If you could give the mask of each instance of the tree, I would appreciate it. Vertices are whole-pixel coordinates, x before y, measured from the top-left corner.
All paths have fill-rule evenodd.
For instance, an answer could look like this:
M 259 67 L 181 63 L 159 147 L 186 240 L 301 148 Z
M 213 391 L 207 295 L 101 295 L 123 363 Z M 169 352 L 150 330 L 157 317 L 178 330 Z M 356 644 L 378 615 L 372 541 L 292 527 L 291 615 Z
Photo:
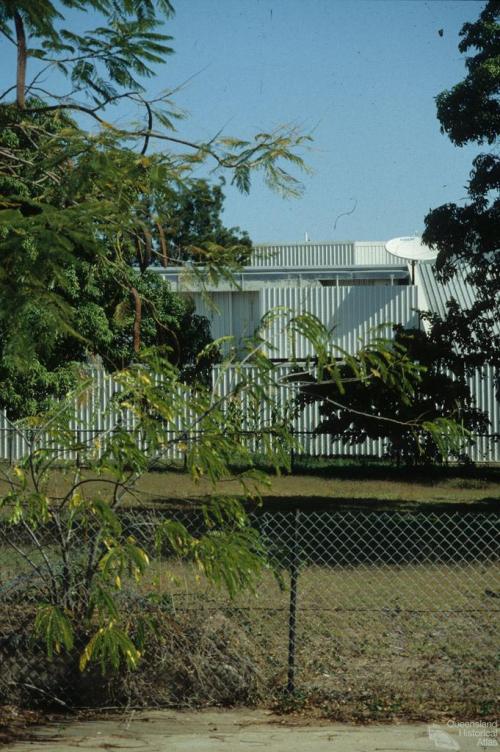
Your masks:
M 0 403 L 11 419 L 34 415 L 45 409 L 54 397 L 62 398 L 77 382 L 85 363 L 101 364 L 109 372 L 118 371 L 128 366 L 136 356 L 133 345 L 134 301 L 124 288 L 117 284 L 113 275 L 101 273 L 94 281 L 87 279 L 85 285 L 75 282 L 73 294 L 65 297 L 75 309 L 73 324 L 79 336 L 69 334 L 52 337 L 50 317 L 36 300 L 17 317 L 18 325 L 31 329 L 35 343 L 30 361 L 21 365 L 0 347 L 0 381 L 2 385 Z M 208 357 L 201 359 L 197 356 L 211 340 L 208 319 L 194 314 L 194 305 L 190 299 L 171 292 L 168 286 L 151 271 L 141 274 L 131 268 L 127 279 L 142 298 L 141 344 L 142 350 L 160 345 L 171 362 L 179 365 L 182 378 L 203 380 L 209 378 L 211 366 L 217 360 L 218 354 L 215 348 Z M 4 335 L 0 327 L 0 340 L 8 341 L 8 331 Z
M 263 169 L 271 176 L 279 139 L 258 137 L 256 147 L 246 154 L 236 139 L 226 145 L 234 151 L 234 162 L 211 145 L 189 143 L 168 134 L 176 111 L 167 95 L 149 103 L 140 79 L 152 74 L 150 66 L 172 52 L 169 37 L 158 32 L 162 12 L 168 17 L 173 11 L 169 2 L 101 2 L 75 3 L 69 0 L 61 7 L 103 12 L 108 24 L 82 36 L 59 26 L 65 20 L 52 4 L 6 3 L 2 8 L 0 31 L 17 44 L 18 74 L 15 103 L 1 107 L 0 188 L 4 199 L 0 213 L 2 238 L 0 328 L 2 338 L 0 371 L 4 381 L 3 402 L 12 417 L 35 412 L 50 395 L 61 395 L 68 388 L 77 362 L 87 355 L 100 356 L 108 369 L 123 367 L 142 347 L 169 343 L 173 360 L 185 366 L 183 372 L 194 376 L 194 354 L 206 344 L 209 331 L 187 301 L 172 294 L 147 272 L 149 265 L 194 261 L 194 271 L 203 266 L 203 274 L 231 276 L 252 247 L 249 238 L 236 228 L 225 229 L 220 217 L 224 198 L 221 186 L 190 178 L 190 168 L 209 156 L 233 170 L 235 179 L 248 188 L 250 169 Z M 100 118 L 103 109 L 123 97 L 132 100 L 145 109 L 145 130 L 125 132 Z M 39 87 L 41 70 L 45 77 L 56 69 L 66 75 L 74 86 L 71 95 L 61 97 Z M 191 154 L 164 153 L 145 156 L 153 137 L 190 148 Z M 98 134 L 85 131 L 73 116 L 85 114 L 103 124 Z M 40 67 L 30 83 L 26 82 L 27 63 L 31 61 Z M 29 34 L 41 44 L 38 49 L 26 43 Z M 268 164 L 256 164 L 257 155 L 270 159 Z M 11 327 L 11 311 L 16 311 L 16 328 Z M 155 123 L 167 131 L 153 132 Z M 129 268 L 136 263 L 139 273 Z
M 41 0 L 35 4 L 28 0 L 4 0 L 0 15 L 0 32 L 17 47 L 16 83 L 9 91 L 15 89 L 17 106 L 21 109 L 26 108 L 26 90 L 43 92 L 37 82 L 50 67 L 56 66 L 70 80 L 75 92 L 86 92 L 98 106 L 119 95 L 119 90 L 130 89 L 138 96 L 143 89 L 139 79 L 153 75 L 150 65 L 161 62 L 172 50 L 167 44 L 171 38 L 158 32 L 161 14 L 167 17 L 174 13 L 170 0 L 83 0 L 61 0 L 62 9 L 101 12 L 107 24 L 82 35 L 58 25 L 65 18 L 51 0 Z M 30 57 L 42 61 L 43 65 L 28 87 L 26 81 L 27 67 Z M 36 39 L 41 47 L 35 48 L 29 45 L 29 37 Z
M 222 222 L 221 215 L 223 211 L 224 195 L 222 188 L 223 178 L 219 183 L 211 185 L 205 180 L 195 180 L 187 186 L 181 186 L 179 190 L 171 193 L 170 200 L 166 200 L 162 207 L 164 216 L 163 223 L 166 228 L 167 257 L 161 256 L 158 262 L 165 266 L 169 263 L 183 263 L 187 260 L 199 261 L 203 259 L 203 249 L 209 243 L 225 248 L 241 248 L 234 254 L 238 263 L 245 264 L 251 252 L 252 244 L 248 234 L 237 228 L 226 228 Z
M 142 81 L 152 74 L 151 66 L 172 52 L 169 37 L 159 32 L 162 16 L 174 12 L 168 0 L 89 0 L 85 2 L 65 0 L 58 11 L 49 0 L 40 4 L 7 2 L 1 7 L 0 30 L 17 48 L 17 81 L 3 96 L 16 91 L 16 102 L 3 108 L 3 117 L 10 140 L 2 147 L 2 171 L 9 183 L 1 205 L 2 261 L 0 272 L 0 327 L 3 319 L 4 351 L 26 362 L 36 350 L 27 312 L 36 298 L 51 321 L 47 331 L 56 339 L 69 333 L 78 338 L 76 309 L 68 294 L 85 264 L 110 270 L 133 302 L 133 352 L 140 350 L 144 301 L 137 286 L 130 281 L 130 260 L 137 259 L 142 272 L 156 259 L 166 265 L 172 252 L 179 254 L 178 242 L 190 242 L 180 254 L 195 260 L 190 269 L 208 282 L 222 275 L 230 279 L 248 250 L 248 239 L 234 230 L 225 230 L 216 215 L 222 201 L 221 190 L 192 179 L 192 171 L 211 159 L 218 170 L 227 170 L 240 190 L 249 191 L 252 172 L 260 171 L 269 185 L 288 195 L 300 192 L 300 183 L 281 166 L 286 162 L 303 169 L 304 163 L 296 152 L 306 139 L 295 131 L 283 130 L 257 134 L 253 141 L 220 136 L 206 143 L 188 141 L 173 133 L 173 123 L 178 114 L 168 92 L 156 98 L 147 98 Z M 113 124 L 103 115 L 122 98 L 133 102 L 143 111 L 144 127 L 126 129 Z M 62 27 L 64 8 L 101 12 L 106 23 L 82 35 Z M 40 78 L 56 70 L 68 78 L 73 88 L 67 95 L 40 86 Z M 27 84 L 27 62 L 36 62 L 39 70 Z M 96 133 L 83 128 L 81 118 L 87 117 L 100 128 Z M 8 324 L 12 310 L 19 313 L 16 332 Z M 152 142 L 172 149 L 149 155 Z M 22 189 L 23 178 L 28 179 L 36 195 Z M 185 213 L 192 208 L 195 216 L 189 221 Z
M 99 227 L 100 245 L 88 248 L 88 237 L 74 237 L 73 254 L 48 243 L 35 253 L 33 239 L 5 229 L 0 273 L 5 274 L 6 304 L 17 313 L 14 333 L 10 318 L 0 325 L 0 375 L 3 385 L 0 401 L 12 418 L 36 413 L 50 396 L 61 396 L 68 388 L 80 362 L 98 356 L 107 370 L 116 370 L 130 363 L 137 348 L 168 344 L 172 361 L 180 365 L 184 375 L 194 376 L 195 364 L 199 377 L 206 377 L 209 361 L 197 362 L 195 356 L 209 342 L 209 322 L 194 314 L 191 301 L 174 293 L 148 267 L 153 264 L 183 263 L 190 249 L 205 247 L 207 243 L 226 248 L 230 254 L 240 248 L 248 253 L 251 246 L 249 238 L 235 229 L 225 229 L 220 217 L 224 198 L 221 187 L 196 179 L 180 186 L 170 185 L 158 162 L 152 166 L 160 171 L 153 191 L 150 181 L 150 208 L 155 204 L 155 219 L 146 230 L 151 234 L 154 222 L 163 232 L 163 244 L 149 246 L 149 254 L 145 254 L 145 222 L 137 233 L 136 208 L 131 219 L 129 207 L 135 207 L 145 180 L 145 170 L 131 164 L 130 154 L 118 148 L 103 156 L 93 148 L 67 163 L 68 133 L 78 142 L 75 122 L 65 114 L 61 119 L 52 113 L 27 116 L 11 105 L 0 108 L 0 149 L 4 158 L 0 165 L 0 190 L 3 196 L 13 195 L 32 211 L 44 205 L 42 233 L 50 215 L 58 216 L 70 204 L 83 207 L 93 201 L 110 210 Z M 52 324 L 53 312 L 46 302 L 47 291 L 38 281 L 49 264 L 58 276 L 52 289 L 73 313 L 71 331 L 54 333 Z M 25 331 L 32 340 L 30 363 L 20 365 L 8 350 Z M 17 280 L 24 279 L 32 261 L 34 285 L 20 302 Z M 123 179 L 123 171 L 109 170 L 108 162 L 129 164 L 128 187 L 118 184 L 117 177 Z M 35 157 L 35 145 L 39 152 L 51 152 L 53 167 L 47 175 L 43 162 Z M 116 248 L 117 228 L 122 229 L 125 240 Z M 138 328 L 134 313 L 139 299 L 141 320 Z M 112 206 L 105 195 L 111 185 L 115 200 Z M 89 232 L 95 231 L 95 220 L 89 225 Z M 23 217 L 20 233 L 27 230 Z M 134 343 L 136 329 L 140 344 Z
M 54 403 L 47 411 L 18 425 L 30 446 L 26 457 L 13 467 L 0 470 L 7 491 L 0 499 L 3 540 L 27 573 L 16 580 L 16 600 L 49 655 L 65 652 L 84 672 L 90 664 L 100 664 L 103 673 L 125 666 L 136 668 L 151 631 L 164 628 L 169 611 L 155 593 L 143 594 L 139 608 L 132 595 L 145 574 L 166 549 L 192 560 L 199 574 L 226 588 L 231 596 L 256 582 L 262 567 L 272 566 L 265 547 L 249 524 L 244 501 L 258 499 L 266 477 L 255 468 L 254 446 L 275 469 L 290 469 L 291 449 L 297 446 L 289 427 L 295 408 L 295 394 L 290 392 L 291 384 L 307 389 L 333 382 L 341 393 L 359 381 L 366 383 L 374 381 L 410 402 L 423 369 L 412 361 L 400 344 L 380 339 L 346 359 L 347 372 L 340 366 L 329 343 L 329 333 L 316 318 L 304 313 L 289 320 L 290 336 L 305 336 L 314 348 L 314 361 L 284 380 L 290 397 L 276 401 L 275 395 L 284 385 L 277 370 L 262 349 L 270 345 L 260 335 L 246 341 L 246 355 L 239 361 L 233 353 L 220 366 L 223 372 L 231 368 L 232 387 L 221 391 L 217 385 L 187 385 L 175 367 L 157 351 L 143 354 L 137 361 L 115 375 L 115 397 L 109 409 L 115 417 L 110 430 L 99 431 L 92 415 L 85 431 L 73 431 L 78 403 L 98 404 L 92 382 L 83 384 L 65 399 Z M 184 454 L 186 469 L 194 480 L 208 479 L 213 494 L 201 504 L 206 530 L 199 536 L 192 535 L 187 526 L 166 516 L 155 528 L 155 547 L 131 537 L 123 518 L 131 502 L 142 506 L 144 500 L 137 482 L 153 466 L 168 466 L 172 448 Z M 462 438 L 462 431 L 449 420 L 424 421 L 413 419 L 406 428 L 431 434 L 443 449 Z M 78 452 L 81 461 L 61 477 L 60 453 Z M 236 496 L 220 493 L 219 481 L 238 480 L 241 490 Z
M 425 219 L 424 241 L 439 251 L 435 266 L 438 277 L 443 283 L 451 280 L 459 271 L 474 288 L 476 299 L 470 308 L 463 308 L 455 298 L 448 301 L 448 312 L 445 320 L 436 315 L 429 317 L 438 336 L 451 339 L 462 354 L 468 366 L 472 368 L 485 363 L 500 366 L 500 309 L 499 305 L 500 285 L 500 252 L 498 246 L 498 228 L 500 224 L 500 159 L 493 149 L 474 158 L 468 186 L 468 199 L 465 205 L 449 203 L 432 210 Z M 496 0 L 489 0 L 476 22 L 465 24 L 461 31 L 460 52 L 475 51 L 466 58 L 467 77 L 448 91 L 442 92 L 437 98 L 437 113 L 442 129 L 458 147 L 470 143 L 495 145 L 500 131 L 500 61 L 500 3 Z
M 394 388 L 393 384 L 380 377 L 380 354 L 374 351 L 373 378 L 348 379 L 353 374 L 349 360 L 338 366 L 342 384 L 350 383 L 345 391 L 336 381 L 320 383 L 314 381 L 303 388 L 301 403 L 319 402 L 320 423 L 315 427 L 315 433 L 328 435 L 350 445 L 365 443 L 367 439 L 387 441 L 386 456 L 409 465 L 429 463 L 434 464 L 447 459 L 443 454 L 441 441 L 426 429 L 426 423 L 439 421 L 443 418 L 454 420 L 469 432 L 484 433 L 489 422 L 482 412 L 475 408 L 466 382 L 462 360 L 446 340 L 420 330 L 407 330 L 396 326 L 394 347 L 401 347 L 408 357 L 421 368 L 419 380 L 414 381 L 410 400 L 408 393 Z M 454 447 L 455 458 L 463 459 L 467 441 L 460 445 Z
M 266 407 L 274 378 L 271 363 L 252 346 L 245 363 L 253 367 L 259 378 L 250 380 L 241 367 L 233 391 L 220 395 L 212 385 L 187 385 L 178 371 L 159 351 L 144 353 L 138 361 L 114 375 L 115 400 L 108 407 L 112 415 L 128 416 L 127 425 L 115 416 L 112 431 L 99 431 L 97 426 L 103 418 L 94 382 L 88 380 L 39 415 L 17 426 L 30 445 L 26 457 L 14 467 L 0 469 L 3 485 L 9 489 L 0 499 L 0 540 L 11 549 L 25 575 L 18 578 L 17 601 L 25 605 L 34 634 L 43 641 L 49 657 L 65 651 L 83 672 L 89 663 L 100 663 L 103 673 L 125 665 L 135 669 L 149 631 L 165 627 L 169 611 L 153 593 L 144 596 L 140 608 L 134 607 L 133 590 L 154 560 L 167 550 L 192 560 L 198 573 L 233 594 L 254 582 L 266 562 L 262 545 L 248 521 L 243 500 L 258 498 L 263 475 L 254 469 L 245 413 L 234 409 L 235 400 L 246 401 L 255 416 Z M 208 478 L 214 494 L 202 503 L 206 530 L 199 536 L 192 535 L 186 526 L 165 516 L 155 527 L 155 546 L 131 537 L 123 518 L 130 501 L 144 503 L 136 481 L 153 466 L 168 466 L 172 448 L 186 455 L 186 469 L 194 479 Z M 288 467 L 290 440 L 283 407 L 273 412 L 273 422 L 263 422 L 252 438 L 258 441 L 267 459 L 277 468 Z M 81 401 L 98 405 L 87 426 L 87 431 L 76 435 L 72 427 Z M 217 482 L 229 479 L 238 480 L 241 488 L 237 496 L 219 496 Z M 60 470 L 61 451 L 79 453 L 80 463 L 66 474 Z M 232 471 L 233 464 L 251 466 L 247 472 Z

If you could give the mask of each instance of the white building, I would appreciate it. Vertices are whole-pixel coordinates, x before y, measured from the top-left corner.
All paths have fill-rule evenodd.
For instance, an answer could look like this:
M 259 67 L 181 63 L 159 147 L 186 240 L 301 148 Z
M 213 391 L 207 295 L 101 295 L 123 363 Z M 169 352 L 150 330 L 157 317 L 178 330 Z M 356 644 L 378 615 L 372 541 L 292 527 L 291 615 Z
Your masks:
M 332 332 L 332 341 L 352 353 L 368 340 L 375 326 L 400 323 L 406 327 L 420 326 L 417 309 L 445 313 L 447 300 L 452 296 L 465 308 L 473 301 L 473 292 L 459 275 L 448 285 L 438 284 L 429 261 L 413 266 L 388 254 L 383 242 L 346 242 L 308 243 L 261 246 L 255 249 L 250 263 L 238 276 L 238 289 L 225 281 L 201 293 L 199 284 L 185 268 L 155 268 L 155 272 L 167 280 L 172 288 L 193 298 L 197 312 L 209 317 L 213 339 L 229 334 L 239 338 L 253 333 L 263 315 L 280 305 L 295 312 L 306 311 L 316 315 Z M 477 406 L 488 413 L 491 423 L 489 435 L 477 437 L 477 443 L 469 452 L 472 459 L 478 462 L 500 462 L 500 442 L 493 439 L 500 434 L 500 406 L 495 397 L 493 368 L 484 368 L 468 380 Z M 314 436 L 310 433 L 319 421 L 318 404 L 307 407 L 297 419 L 294 429 L 301 438 L 304 452 L 311 455 L 383 455 L 383 440 L 369 441 L 351 448 L 325 435 Z M 21 433 L 13 430 L 7 418 L 0 412 L 0 459 L 14 460 L 26 455 L 27 447 Z M 283 330 L 283 321 L 276 320 L 266 336 L 274 344 L 269 356 L 283 364 L 289 359 L 291 342 Z M 94 375 L 99 384 L 100 403 L 103 414 L 115 387 L 112 378 L 98 369 Z M 299 357 L 309 354 L 308 343 L 299 341 L 296 353 Z M 85 406 L 79 406 L 82 425 L 89 424 Z M 113 426 L 97 423 L 95 430 L 108 430 Z M 386 325 L 385 334 L 391 335 L 391 327 Z
M 370 328 L 387 322 L 400 323 L 408 327 L 418 326 L 418 288 L 412 284 L 407 264 L 387 253 L 383 243 L 333 242 L 259 246 L 254 251 L 250 263 L 236 279 L 238 288 L 225 281 L 202 292 L 196 279 L 183 268 L 159 268 L 155 270 L 170 282 L 173 289 L 193 297 L 197 312 L 207 317 L 211 323 L 211 332 L 214 339 L 230 334 L 238 338 L 252 334 L 265 314 L 272 309 L 283 306 L 296 312 L 307 311 L 316 315 L 331 329 L 335 340 L 343 348 L 354 351 L 359 347 L 359 337 L 366 339 Z M 273 359 L 287 361 L 289 354 L 289 343 L 282 330 L 282 325 L 277 321 L 269 335 L 276 348 L 272 353 Z M 308 355 L 306 344 L 302 343 L 299 354 Z
M 253 333 L 264 314 L 279 306 L 298 312 L 307 311 L 317 316 L 332 332 L 332 342 L 353 353 L 372 336 L 375 326 L 390 325 L 376 333 L 391 336 L 391 324 L 400 324 L 407 328 L 421 327 L 418 310 L 445 313 L 447 300 L 453 297 L 465 308 L 473 301 L 473 291 L 458 274 L 450 284 L 442 285 L 436 280 L 431 262 L 410 263 L 395 257 L 386 251 L 384 241 L 337 241 L 320 243 L 310 242 L 276 245 L 263 245 L 255 248 L 249 264 L 237 277 L 238 289 L 225 280 L 201 291 L 200 284 L 186 268 L 175 267 L 155 269 L 170 283 L 172 288 L 193 298 L 197 312 L 210 320 L 213 339 L 232 334 L 237 339 Z M 495 397 L 493 369 L 486 368 L 469 380 L 477 406 L 488 413 L 491 423 L 490 436 L 480 438 L 471 455 L 477 461 L 500 461 L 500 444 L 492 439 L 500 433 L 500 406 Z M 266 338 L 274 345 L 269 355 L 278 362 L 286 362 L 290 356 L 291 341 L 284 330 L 284 321 L 277 319 L 266 333 Z M 340 447 L 332 447 L 327 436 L 313 440 L 311 454 L 335 453 Z M 296 344 L 296 356 L 305 357 L 310 353 L 309 344 L 303 341 Z M 381 447 L 367 447 L 357 449 L 356 454 L 380 453 Z M 317 418 L 311 414 L 310 420 L 305 415 L 301 421 L 314 422 Z

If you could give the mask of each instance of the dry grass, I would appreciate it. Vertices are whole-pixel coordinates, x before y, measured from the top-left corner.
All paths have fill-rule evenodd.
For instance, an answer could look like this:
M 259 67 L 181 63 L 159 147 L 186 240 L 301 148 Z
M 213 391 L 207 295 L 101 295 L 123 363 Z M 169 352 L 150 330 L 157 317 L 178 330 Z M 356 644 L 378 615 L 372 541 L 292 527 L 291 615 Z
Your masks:
M 146 587 L 163 589 L 171 594 L 173 613 L 223 613 L 246 634 L 253 651 L 253 662 L 258 668 L 262 698 L 282 709 L 306 709 L 314 714 L 345 720 L 389 719 L 394 718 L 435 719 L 453 716 L 462 718 L 494 718 L 499 706 L 498 621 L 500 605 L 491 594 L 500 582 L 500 564 L 381 566 L 343 568 L 307 567 L 300 573 L 297 627 L 297 693 L 291 699 L 281 692 L 286 683 L 289 591 L 281 589 L 270 572 L 265 575 L 253 595 L 241 595 L 233 602 L 210 588 L 186 564 L 176 563 L 171 565 L 158 565 Z
M 370 499 L 423 502 L 474 502 L 489 498 L 500 498 L 500 483 L 487 481 L 465 484 L 462 478 L 453 479 L 447 478 L 432 484 L 397 480 L 351 479 L 341 479 L 317 477 L 305 475 L 270 477 L 270 487 L 261 489 L 266 498 L 289 500 L 295 498 L 348 499 Z M 139 482 L 138 489 L 146 499 L 154 500 L 169 499 L 192 499 L 205 496 L 211 492 L 210 484 L 204 480 L 196 484 L 184 473 L 150 473 Z M 237 482 L 220 483 L 216 492 L 230 494 L 241 493 L 241 488 Z
M 494 718 L 498 708 L 498 632 L 500 563 L 392 565 L 345 567 L 305 566 L 300 572 L 297 622 L 296 693 L 291 697 L 284 694 L 287 669 L 289 584 L 287 574 L 280 583 L 270 571 L 265 572 L 253 593 L 242 593 L 232 602 L 224 591 L 215 590 L 188 563 L 172 560 L 154 563 L 132 601 L 139 608 L 143 597 L 152 592 L 168 596 L 158 632 L 150 643 L 139 671 L 105 683 L 95 674 L 82 682 L 78 691 L 81 702 L 179 705 L 254 703 L 342 720 L 473 718 Z M 64 692 L 59 664 L 50 668 L 43 659 L 37 673 L 27 664 L 29 681 L 54 681 L 53 694 Z M 14 628 L 24 614 L 18 606 L 3 615 L 1 632 Z
M 343 500 L 376 501 L 422 503 L 472 503 L 500 499 L 500 481 L 496 478 L 480 478 L 446 477 L 428 480 L 421 475 L 414 476 L 408 470 L 408 479 L 403 481 L 400 477 L 376 478 L 322 477 L 311 475 L 268 476 L 269 484 L 261 487 L 261 493 L 267 499 L 274 502 L 300 500 L 305 502 L 319 500 L 325 502 Z M 171 501 L 201 500 L 214 491 L 209 482 L 203 479 L 197 484 L 185 473 L 179 471 L 149 472 L 139 480 L 134 495 L 123 498 L 126 506 L 158 505 Z M 72 473 L 61 470 L 54 472 L 50 491 L 54 495 L 64 495 L 71 481 Z M 236 480 L 220 482 L 215 489 L 218 494 L 236 495 L 241 494 L 241 486 Z M 109 485 L 98 481 L 85 485 L 85 493 L 105 497 L 110 491 Z M 0 494 L 7 492 L 6 483 L 0 477 Z M 83 476 L 92 477 L 89 471 L 84 471 Z

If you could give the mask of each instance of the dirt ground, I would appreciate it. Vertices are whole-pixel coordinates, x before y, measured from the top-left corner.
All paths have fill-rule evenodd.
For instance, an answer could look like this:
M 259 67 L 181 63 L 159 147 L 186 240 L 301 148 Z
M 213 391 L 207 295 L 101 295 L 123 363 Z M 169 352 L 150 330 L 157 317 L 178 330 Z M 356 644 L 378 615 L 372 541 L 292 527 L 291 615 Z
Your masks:
M 46 723 L 50 720 L 50 716 L 43 712 L 19 708 L 12 705 L 0 705 L 0 748 L 17 740 L 28 740 L 32 737 L 35 726 L 39 726 Z
M 458 720 L 453 719 L 441 724 L 394 724 L 352 725 L 324 722 L 309 723 L 302 717 L 278 716 L 266 711 L 242 709 L 225 711 L 212 709 L 200 712 L 156 711 L 138 713 L 132 710 L 119 715 L 88 720 L 63 719 L 38 729 L 30 740 L 9 743 L 5 749 L 17 752 L 72 752 L 76 750 L 146 750 L 153 752 L 216 752 L 221 750 L 247 752 L 265 748 L 269 752 L 378 752 L 382 750 L 397 752 L 429 752 L 436 749 L 469 752 L 483 748 L 493 748 L 498 746 L 497 726 L 486 727 L 479 723 L 463 727 Z

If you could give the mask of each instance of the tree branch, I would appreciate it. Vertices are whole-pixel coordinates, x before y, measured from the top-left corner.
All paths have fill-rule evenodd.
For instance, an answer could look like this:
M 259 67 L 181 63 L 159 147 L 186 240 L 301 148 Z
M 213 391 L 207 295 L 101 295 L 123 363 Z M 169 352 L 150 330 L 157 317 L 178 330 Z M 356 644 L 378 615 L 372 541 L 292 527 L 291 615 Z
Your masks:
M 17 43 L 17 67 L 16 94 L 17 106 L 21 109 L 25 109 L 26 77 L 26 72 L 27 54 L 25 30 L 23 21 L 17 9 L 14 13 L 14 22 L 16 31 Z
M 234 162 L 221 158 L 211 148 L 206 145 L 171 136 L 152 130 L 144 130 L 130 131 L 125 129 L 119 128 L 97 115 L 97 111 L 101 109 L 112 101 L 127 96 L 130 98 L 130 92 L 126 95 L 119 95 L 115 97 L 111 97 L 104 103 L 100 104 L 94 108 L 87 107 L 83 105 L 75 103 L 61 103 L 42 107 L 26 108 L 26 113 L 33 114 L 65 110 L 81 112 L 90 116 L 106 128 L 125 138 L 152 138 L 166 141 L 185 146 L 197 151 L 203 151 L 213 157 L 220 166 L 233 167 L 239 165 L 239 160 Z
M 328 397 L 324 397 L 322 400 L 334 405 L 334 406 L 347 412 L 378 421 L 389 422 L 401 426 L 411 428 L 419 428 L 420 424 L 418 420 L 402 421 L 385 416 L 372 414 L 357 410 L 344 404 L 338 402 Z M 424 417 L 422 414 L 420 417 Z
M 17 46 L 17 44 L 15 38 L 9 34 L 5 28 L 0 28 L 0 33 L 7 39 L 15 46 Z
M 142 300 L 138 291 L 135 287 L 131 287 L 130 291 L 134 299 L 135 313 L 133 327 L 133 349 L 136 354 L 140 351 L 141 339 L 142 304 Z

